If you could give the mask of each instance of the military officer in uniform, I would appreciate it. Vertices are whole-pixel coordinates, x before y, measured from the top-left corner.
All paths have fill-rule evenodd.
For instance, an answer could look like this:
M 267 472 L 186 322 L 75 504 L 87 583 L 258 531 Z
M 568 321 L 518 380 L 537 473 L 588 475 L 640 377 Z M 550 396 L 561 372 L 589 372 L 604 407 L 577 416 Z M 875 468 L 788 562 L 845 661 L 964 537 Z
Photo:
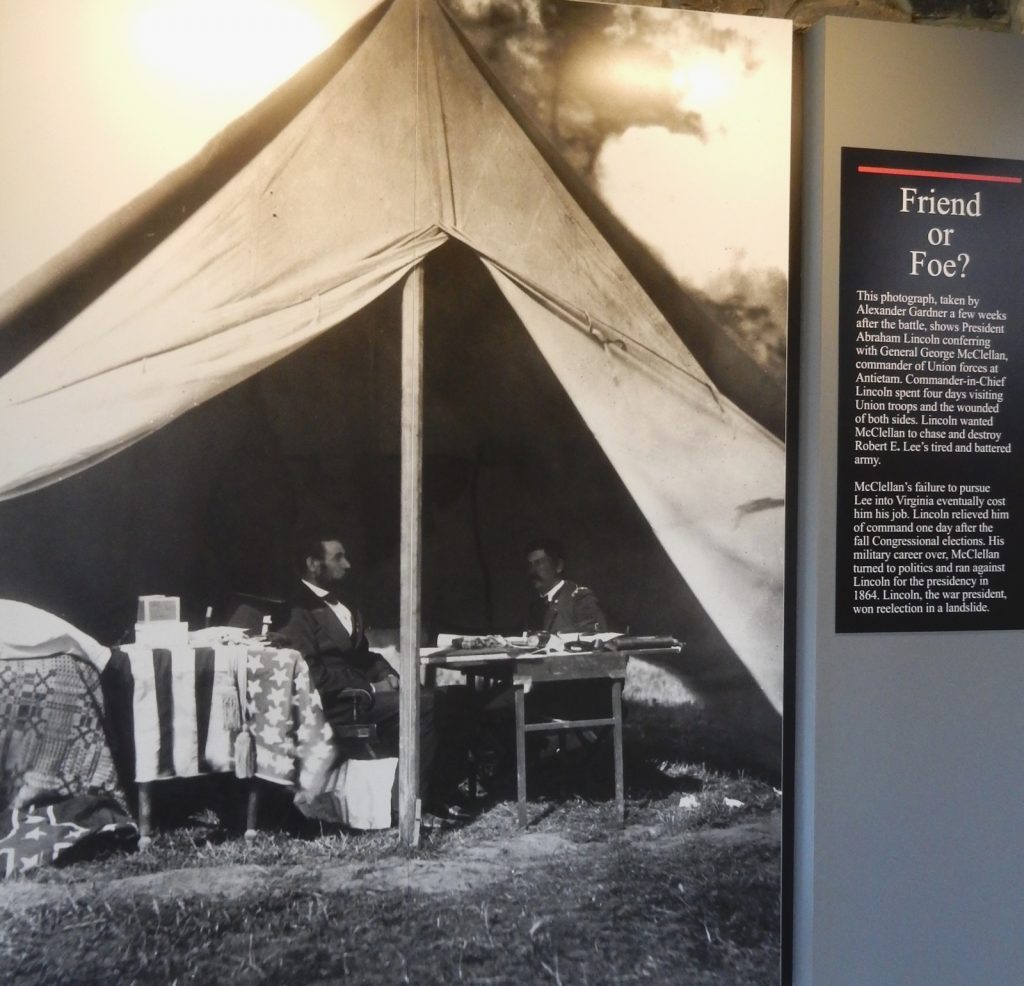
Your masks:
M 607 621 L 593 592 L 565 577 L 565 552 L 560 542 L 552 538 L 530 542 L 526 556 L 529 576 L 536 593 L 528 609 L 527 630 L 554 633 L 594 633 L 607 631 Z M 575 681 L 571 682 L 545 682 L 532 690 L 527 699 L 528 719 L 535 721 L 557 717 L 578 719 L 608 716 L 608 686 L 605 682 Z M 496 761 L 489 772 L 485 769 L 485 784 L 501 786 L 515 781 L 515 751 L 509 740 L 514 712 L 513 691 L 506 682 L 495 686 L 482 696 L 480 717 L 482 734 L 477 745 L 490 750 Z M 532 732 L 527 738 L 527 757 L 541 762 L 562 753 L 561 740 L 553 735 L 544 737 Z M 589 730 L 579 736 L 563 740 L 576 748 L 597 737 Z
M 529 608 L 529 629 L 558 633 L 566 632 L 595 633 L 607 630 L 607 622 L 596 597 L 590 589 L 565 578 L 565 553 L 560 543 L 552 538 L 531 543 L 527 550 L 527 561 L 531 580 L 537 596 Z

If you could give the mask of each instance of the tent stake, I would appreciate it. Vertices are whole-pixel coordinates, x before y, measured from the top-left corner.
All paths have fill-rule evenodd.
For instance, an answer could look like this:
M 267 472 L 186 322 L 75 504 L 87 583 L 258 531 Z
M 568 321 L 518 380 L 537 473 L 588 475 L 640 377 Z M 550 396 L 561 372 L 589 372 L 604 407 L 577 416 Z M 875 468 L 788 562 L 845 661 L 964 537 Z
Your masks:
M 422 488 L 424 272 L 420 264 L 409 273 L 403 286 L 402 309 L 401 498 L 400 701 L 399 756 L 399 836 L 405 845 L 416 846 L 419 835 L 419 705 L 420 685 L 419 660 L 421 625 L 421 510 Z

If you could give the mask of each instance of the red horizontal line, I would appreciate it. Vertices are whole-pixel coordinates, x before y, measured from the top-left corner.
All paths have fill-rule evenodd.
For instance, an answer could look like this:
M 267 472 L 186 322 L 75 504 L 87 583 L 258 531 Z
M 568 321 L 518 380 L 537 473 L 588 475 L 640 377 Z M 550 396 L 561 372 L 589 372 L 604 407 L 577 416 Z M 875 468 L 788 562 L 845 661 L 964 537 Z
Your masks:
M 1022 178 L 1013 176 L 1001 176 L 909 169 L 879 167 L 860 165 L 857 171 L 865 173 L 915 177 L 937 178 L 976 181 L 1015 184 L 1022 184 Z

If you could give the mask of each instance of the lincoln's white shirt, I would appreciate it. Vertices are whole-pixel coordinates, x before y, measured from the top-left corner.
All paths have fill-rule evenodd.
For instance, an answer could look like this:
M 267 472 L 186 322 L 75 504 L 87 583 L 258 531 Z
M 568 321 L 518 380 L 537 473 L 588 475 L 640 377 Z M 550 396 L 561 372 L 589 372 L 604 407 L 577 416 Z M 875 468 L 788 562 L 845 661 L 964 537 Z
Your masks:
M 327 605 L 337 618 L 346 631 L 351 635 L 353 631 L 354 623 L 352 613 L 345 605 L 340 602 L 328 602 Z M 301 581 L 316 595 L 321 598 L 325 598 L 329 595 L 328 591 L 320 587 L 305 580 Z

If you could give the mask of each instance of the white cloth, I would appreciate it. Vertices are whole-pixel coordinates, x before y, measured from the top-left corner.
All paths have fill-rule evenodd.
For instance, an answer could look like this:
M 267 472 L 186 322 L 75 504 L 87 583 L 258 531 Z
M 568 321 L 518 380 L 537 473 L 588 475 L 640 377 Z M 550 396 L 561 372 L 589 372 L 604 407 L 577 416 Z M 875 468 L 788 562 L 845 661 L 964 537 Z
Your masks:
M 69 654 L 87 659 L 101 672 L 106 665 L 111 655 L 110 649 L 100 644 L 93 638 L 68 622 L 46 611 L 22 602 L 0 598 L 0 660 L 48 656 L 56 654 Z
M 328 770 L 316 787 L 305 783 L 294 799 L 294 803 L 306 817 L 342 824 L 354 829 L 377 830 L 391 828 L 391 814 L 392 792 L 398 761 L 396 757 L 370 760 L 346 760 Z

